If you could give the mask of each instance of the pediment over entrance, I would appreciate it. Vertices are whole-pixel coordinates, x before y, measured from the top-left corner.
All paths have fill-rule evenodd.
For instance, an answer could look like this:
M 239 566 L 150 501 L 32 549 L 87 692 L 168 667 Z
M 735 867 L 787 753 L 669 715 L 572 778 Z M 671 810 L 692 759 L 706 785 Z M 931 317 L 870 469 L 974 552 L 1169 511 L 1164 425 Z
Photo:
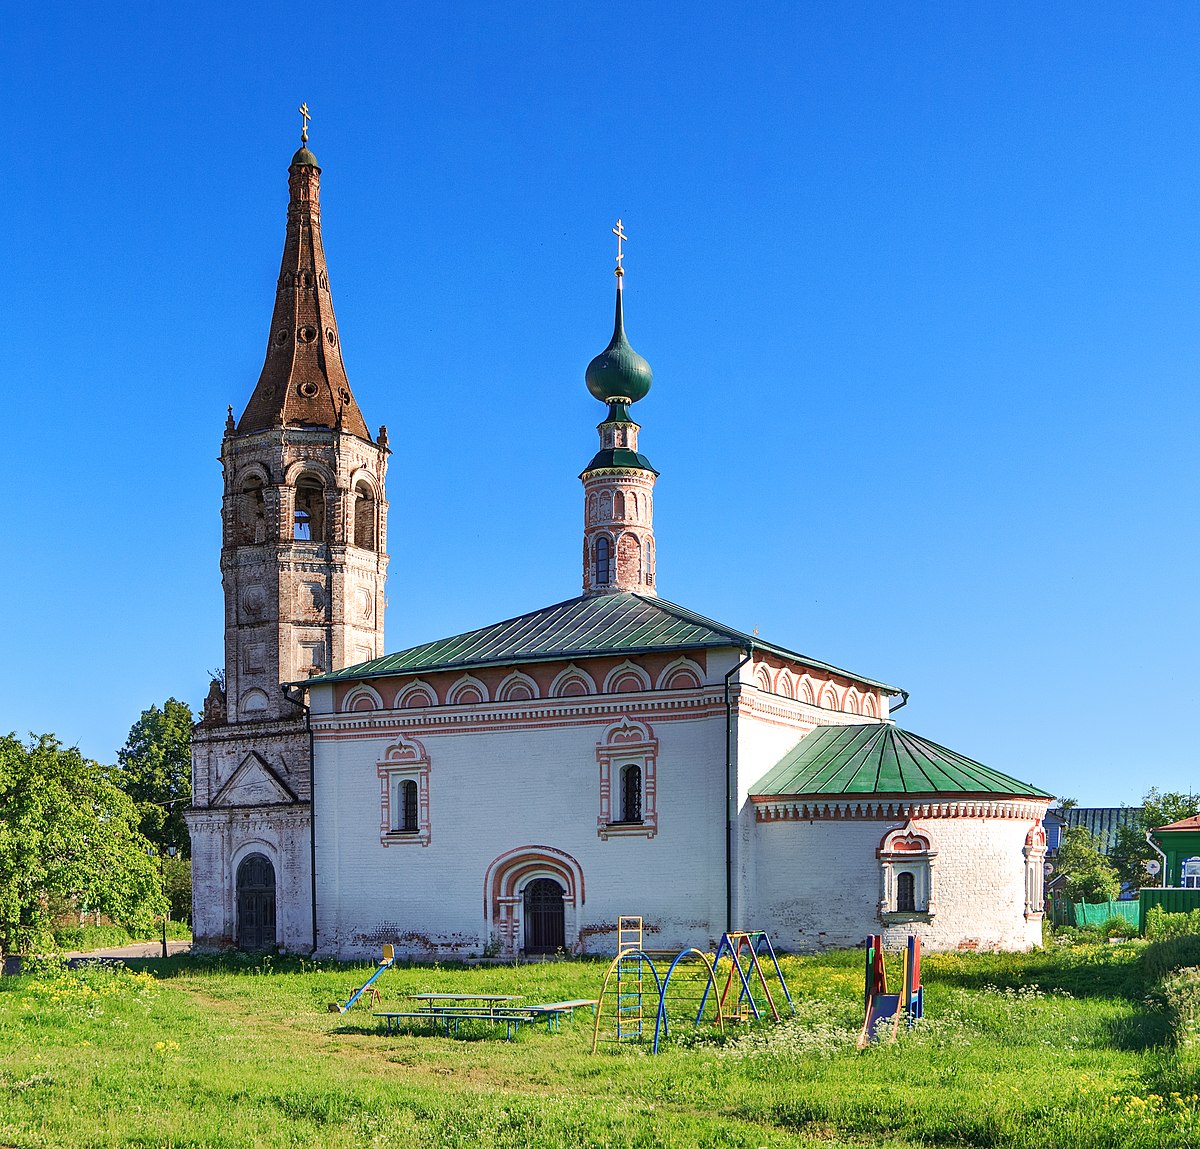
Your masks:
M 250 752 L 212 799 L 211 807 L 239 807 L 267 805 L 298 802 L 298 798 L 273 768 L 256 752 Z

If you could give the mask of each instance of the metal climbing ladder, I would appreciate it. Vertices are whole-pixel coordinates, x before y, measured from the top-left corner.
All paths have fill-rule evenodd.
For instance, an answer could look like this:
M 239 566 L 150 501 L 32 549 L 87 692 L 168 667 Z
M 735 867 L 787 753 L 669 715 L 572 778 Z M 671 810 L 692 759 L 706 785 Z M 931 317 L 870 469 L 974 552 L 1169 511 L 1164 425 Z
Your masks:
M 642 952 L 643 922 L 641 916 L 619 916 L 618 921 L 618 954 L 616 968 L 616 1040 L 640 1040 L 643 1035 L 644 1018 L 643 1009 L 643 981 L 645 974 L 645 957 Z

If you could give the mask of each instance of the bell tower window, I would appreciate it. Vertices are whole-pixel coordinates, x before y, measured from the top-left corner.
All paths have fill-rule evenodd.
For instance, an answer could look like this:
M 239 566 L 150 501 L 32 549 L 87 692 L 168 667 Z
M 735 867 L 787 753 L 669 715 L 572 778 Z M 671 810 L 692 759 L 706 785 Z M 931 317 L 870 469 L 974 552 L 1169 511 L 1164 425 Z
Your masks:
M 293 539 L 297 541 L 306 541 L 320 543 L 325 541 L 324 488 L 320 480 L 312 476 L 307 475 L 300 477 L 295 489 L 295 506 L 293 520 Z
M 354 545 L 366 549 L 375 549 L 375 527 L 376 509 L 373 494 L 367 483 L 361 482 L 355 487 L 353 509 Z
M 265 542 L 266 536 L 265 501 L 262 478 L 254 476 L 244 480 L 238 496 L 237 510 L 238 516 L 237 527 L 239 544 L 253 544 Z

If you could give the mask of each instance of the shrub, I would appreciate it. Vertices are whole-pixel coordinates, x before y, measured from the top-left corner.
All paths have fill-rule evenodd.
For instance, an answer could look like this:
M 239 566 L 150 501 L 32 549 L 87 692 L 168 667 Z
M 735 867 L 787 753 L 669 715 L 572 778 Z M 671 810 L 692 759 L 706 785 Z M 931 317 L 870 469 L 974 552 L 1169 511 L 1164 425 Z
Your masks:
M 1200 909 L 1184 913 L 1179 912 L 1171 913 L 1164 911 L 1161 906 L 1152 906 L 1148 911 L 1145 924 L 1145 936 L 1152 941 L 1164 940 L 1192 935 L 1200 936 Z
M 1191 967 L 1181 969 L 1168 977 L 1160 985 L 1170 1021 L 1171 1033 L 1176 1044 L 1185 1047 L 1200 1044 L 1200 968 Z
M 1190 935 L 1155 942 L 1149 945 L 1141 955 L 1137 963 L 1137 973 L 1145 985 L 1150 985 L 1182 968 L 1200 965 L 1200 936 Z
M 1100 928 L 1104 935 L 1109 938 L 1130 938 L 1137 935 L 1137 927 L 1127 918 L 1122 915 L 1113 915 L 1106 920 Z

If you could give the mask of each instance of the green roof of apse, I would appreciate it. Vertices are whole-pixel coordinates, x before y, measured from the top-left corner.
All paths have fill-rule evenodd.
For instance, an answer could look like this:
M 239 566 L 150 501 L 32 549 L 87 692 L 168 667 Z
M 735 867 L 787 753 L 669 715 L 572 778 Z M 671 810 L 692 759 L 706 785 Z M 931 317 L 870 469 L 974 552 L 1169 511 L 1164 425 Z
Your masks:
M 360 680 L 394 675 L 605 655 L 627 655 L 660 651 L 730 647 L 755 649 L 838 674 L 894 694 L 898 689 L 782 648 L 723 625 L 660 598 L 627 592 L 576 598 L 476 630 L 421 645 L 297 683 L 303 685 Z
M 837 796 L 875 794 L 994 794 L 1051 798 L 1049 794 L 891 724 L 875 724 L 817 727 L 749 789 L 755 797 Z

